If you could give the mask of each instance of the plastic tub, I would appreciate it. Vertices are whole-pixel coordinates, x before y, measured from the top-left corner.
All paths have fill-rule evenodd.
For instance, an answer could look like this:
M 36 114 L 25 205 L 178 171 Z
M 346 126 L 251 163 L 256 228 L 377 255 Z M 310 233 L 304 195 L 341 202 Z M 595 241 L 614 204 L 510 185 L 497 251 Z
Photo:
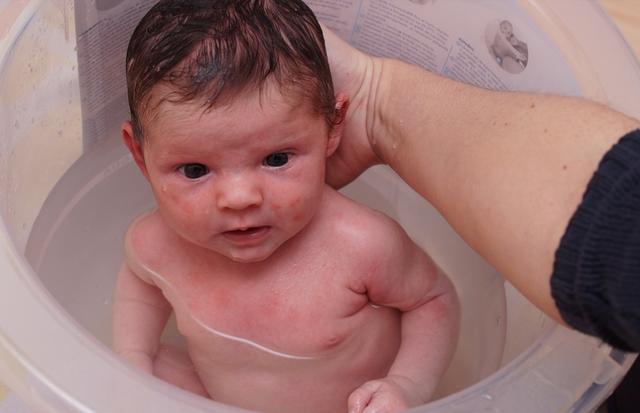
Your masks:
M 121 257 L 122 233 L 133 216 L 152 205 L 152 197 L 115 133 L 105 133 L 97 140 L 83 138 L 72 1 L 32 1 L 0 3 L 0 9 L 9 7 L 8 28 L 0 27 L 0 164 L 0 280 L 0 381 L 12 388 L 8 396 L 0 390 L 0 412 L 27 407 L 35 412 L 228 412 L 238 410 L 187 393 L 126 366 L 108 349 L 111 294 Z M 485 412 L 593 412 L 625 374 L 635 356 L 616 351 L 594 339 L 556 325 L 528 303 L 460 239 L 434 209 L 385 168 L 375 168 L 344 190 L 348 195 L 392 215 L 427 250 L 452 277 L 462 301 L 462 327 L 460 345 L 439 390 L 440 399 L 413 411 L 458 413 Z M 461 0 L 397 2 L 374 0 L 344 2 L 341 11 L 320 6 L 321 1 L 309 1 L 323 20 L 345 38 L 370 52 L 417 60 L 426 66 L 437 61 L 437 50 L 415 54 L 416 40 L 407 39 L 400 25 L 428 11 L 431 20 L 421 30 L 430 34 L 435 45 L 450 44 L 445 65 L 429 68 L 450 76 L 494 83 L 498 87 L 587 95 L 637 117 L 640 106 L 640 70 L 630 51 L 594 1 L 486 1 L 481 3 Z M 502 64 L 489 49 L 500 21 L 507 17 L 527 44 L 529 60 L 513 73 L 492 66 Z M 349 26 L 349 13 L 368 15 L 370 19 Z M 499 74 L 497 83 L 479 69 L 482 64 Z M 447 40 L 434 28 L 446 28 Z

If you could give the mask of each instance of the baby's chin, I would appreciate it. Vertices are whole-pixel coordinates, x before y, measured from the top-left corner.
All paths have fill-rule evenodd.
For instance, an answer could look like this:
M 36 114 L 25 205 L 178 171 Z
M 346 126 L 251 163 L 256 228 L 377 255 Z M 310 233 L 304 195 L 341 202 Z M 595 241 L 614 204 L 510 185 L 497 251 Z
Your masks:
M 237 263 L 249 264 L 250 263 L 256 263 L 264 261 L 269 258 L 272 254 L 272 253 L 268 254 L 255 256 L 239 256 L 224 254 L 225 257 Z
M 217 251 L 222 255 L 231 260 L 238 263 L 256 263 L 264 261 L 271 257 L 275 253 L 279 247 L 260 250 L 253 250 L 255 249 L 236 251 L 225 251 L 223 252 Z
M 231 247 L 227 248 L 223 247 L 220 250 L 216 249 L 216 252 L 234 262 L 239 263 L 256 263 L 264 261 L 270 258 L 279 250 L 286 247 L 289 243 L 299 232 L 292 237 L 284 239 L 278 238 L 269 240 L 262 244 L 244 248 L 235 248 Z

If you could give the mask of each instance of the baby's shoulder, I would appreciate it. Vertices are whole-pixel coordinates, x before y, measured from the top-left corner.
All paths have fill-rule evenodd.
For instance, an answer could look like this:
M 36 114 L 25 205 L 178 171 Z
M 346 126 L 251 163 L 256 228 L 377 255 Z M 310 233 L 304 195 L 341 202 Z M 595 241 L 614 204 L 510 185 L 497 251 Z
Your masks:
M 386 253 L 393 254 L 395 249 L 400 248 L 410 241 L 406 233 L 397 222 L 385 214 L 357 202 L 336 191 L 330 190 L 328 197 L 328 206 L 326 210 L 330 212 L 326 220 L 328 229 L 341 241 L 353 247 L 366 251 L 367 255 L 374 253 Z
M 124 245 L 125 258 L 128 263 L 136 266 L 140 265 L 151 268 L 161 265 L 163 257 L 166 257 L 171 250 L 171 236 L 166 225 L 160 216 L 157 210 L 153 209 L 142 214 L 133 220 L 125 234 Z

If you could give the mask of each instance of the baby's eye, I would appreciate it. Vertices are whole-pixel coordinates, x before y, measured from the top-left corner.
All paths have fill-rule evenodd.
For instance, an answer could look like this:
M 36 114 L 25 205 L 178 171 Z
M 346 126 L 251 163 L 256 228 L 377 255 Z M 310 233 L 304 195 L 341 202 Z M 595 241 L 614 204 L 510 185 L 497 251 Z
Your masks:
M 270 167 L 280 167 L 288 163 L 290 154 L 286 152 L 277 152 L 269 155 L 264 159 L 263 164 Z
M 180 166 L 179 170 L 186 178 L 191 179 L 196 179 L 206 175 L 209 171 L 208 167 L 202 164 L 196 163 L 190 163 L 192 164 L 187 164 Z

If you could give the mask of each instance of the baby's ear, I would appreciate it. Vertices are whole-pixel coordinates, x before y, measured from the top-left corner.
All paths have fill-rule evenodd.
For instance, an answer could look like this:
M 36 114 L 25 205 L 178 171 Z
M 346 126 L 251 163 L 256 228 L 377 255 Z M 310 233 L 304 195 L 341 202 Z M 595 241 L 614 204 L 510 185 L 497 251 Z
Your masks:
M 145 162 L 143 153 L 142 142 L 135 137 L 134 130 L 133 126 L 130 121 L 126 121 L 122 124 L 121 129 L 122 137 L 125 144 L 129 150 L 135 162 L 141 171 L 145 178 L 149 179 L 148 173 Z
M 333 120 L 331 128 L 329 132 L 329 136 L 326 153 L 326 157 L 330 157 L 335 152 L 339 145 L 343 134 L 344 133 L 346 116 L 349 105 L 349 99 L 345 94 L 341 93 L 336 95 L 336 104 L 335 104 Z

